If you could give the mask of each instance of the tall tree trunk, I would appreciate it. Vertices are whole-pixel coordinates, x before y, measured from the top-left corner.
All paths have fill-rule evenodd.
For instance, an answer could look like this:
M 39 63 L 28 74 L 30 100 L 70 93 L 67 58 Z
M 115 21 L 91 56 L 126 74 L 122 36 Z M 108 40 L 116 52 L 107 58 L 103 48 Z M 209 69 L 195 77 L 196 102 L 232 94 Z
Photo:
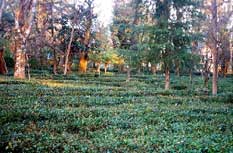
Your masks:
M 217 48 L 218 42 L 218 35 L 219 31 L 218 26 L 218 11 L 217 0 L 212 0 L 212 16 L 213 14 L 212 21 L 213 26 L 212 43 L 213 43 L 212 46 L 213 65 L 213 69 L 212 86 L 212 95 L 216 95 L 217 93 L 217 83 L 218 75 L 217 77 L 218 73 L 218 46 Z
M 92 4 L 88 3 L 88 6 L 90 10 L 89 15 L 90 18 L 87 20 L 86 29 L 84 34 L 84 38 L 83 42 L 85 47 L 85 50 L 81 52 L 80 57 L 79 65 L 79 69 L 82 73 L 86 73 L 87 69 L 88 58 L 89 46 L 90 48 L 89 44 L 90 45 L 91 34 L 92 18 L 93 13 L 92 10 L 91 5 Z
M 56 76 L 57 74 L 57 70 L 58 62 L 56 56 L 56 52 L 54 48 L 53 51 L 53 72 Z
M 65 63 L 64 74 L 65 76 L 67 74 L 68 66 L 69 58 L 70 54 L 71 46 L 73 40 L 74 32 L 74 24 L 72 27 L 70 39 L 66 53 Z
M 8 73 L 7 67 L 4 59 L 4 49 L 0 49 L 0 74 L 3 74 L 4 75 Z
M 217 94 L 217 87 L 218 73 L 218 66 L 217 55 L 217 51 L 218 50 L 214 51 L 213 56 L 213 70 L 212 85 L 212 94 L 215 95 Z
M 230 47 L 230 57 L 229 70 L 231 73 L 232 75 L 233 73 L 233 42 L 229 43 L 231 44 Z
M 169 90 L 170 86 L 170 72 L 168 67 L 166 65 L 165 72 L 165 90 Z
M 21 0 L 21 1 L 19 4 L 19 9 L 18 7 L 15 11 L 15 19 L 16 43 L 15 63 L 14 72 L 14 78 L 19 79 L 25 79 L 25 75 L 26 57 L 26 42 L 31 30 L 32 25 L 34 16 L 36 10 L 36 6 L 37 0 Z M 29 16 L 25 16 L 25 14 L 29 14 Z
M 54 45 L 55 44 L 54 41 L 55 43 L 54 30 L 54 13 L 53 12 L 54 0 L 52 0 L 51 3 L 51 8 L 50 12 L 52 20 L 51 26 L 52 30 L 52 44 Z M 57 50 L 53 49 L 53 72 L 56 76 L 57 74 L 57 70 L 59 62 L 58 63 L 56 51 Z
M 87 57 L 87 53 L 83 52 L 80 54 L 79 68 L 79 71 L 82 73 L 86 73 L 87 69 L 87 64 L 88 62 Z
M 25 74 L 26 58 L 26 53 L 24 43 L 25 43 L 27 42 L 18 39 L 18 41 L 17 39 L 18 43 L 15 55 L 15 59 L 14 74 L 14 78 L 21 79 L 25 79 Z

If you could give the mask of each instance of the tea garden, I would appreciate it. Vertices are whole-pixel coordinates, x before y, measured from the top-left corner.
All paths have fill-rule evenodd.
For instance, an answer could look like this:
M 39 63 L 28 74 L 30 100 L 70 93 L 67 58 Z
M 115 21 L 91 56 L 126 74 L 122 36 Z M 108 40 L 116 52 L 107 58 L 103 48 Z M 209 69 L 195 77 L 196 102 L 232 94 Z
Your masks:
M 164 76 L 159 74 L 155 75 L 133 75 L 131 81 L 127 82 L 125 80 L 126 76 L 122 74 L 110 74 L 95 78 L 93 74 L 80 75 L 72 74 L 67 76 L 59 75 L 52 75 L 45 71 L 32 73 L 32 80 L 15 80 L 11 77 L 0 75 L 0 152 L 114 152 L 233 152 L 233 78 L 229 77 L 224 79 L 219 78 L 219 92 L 218 96 L 211 96 L 210 91 L 202 91 L 203 81 L 200 76 L 195 76 L 191 85 L 187 76 L 177 77 L 172 75 L 171 82 L 171 90 L 164 90 Z

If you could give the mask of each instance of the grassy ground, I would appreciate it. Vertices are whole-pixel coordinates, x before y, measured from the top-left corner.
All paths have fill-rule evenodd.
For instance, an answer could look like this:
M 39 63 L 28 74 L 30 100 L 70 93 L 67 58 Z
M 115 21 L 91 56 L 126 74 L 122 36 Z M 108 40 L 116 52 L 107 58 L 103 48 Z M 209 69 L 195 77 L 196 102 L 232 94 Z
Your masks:
M 31 81 L 17 81 L 9 77 L 0 76 L 0 152 L 233 152 L 233 78 L 220 79 L 219 84 L 219 95 L 216 97 L 208 96 L 202 89 L 202 81 L 200 77 L 194 77 L 193 85 L 189 85 L 188 77 L 183 77 L 177 78 L 173 76 L 171 82 L 172 90 L 166 91 L 163 90 L 164 83 L 163 76 L 152 76 L 148 75 L 134 76 L 131 82 L 125 82 L 125 75 L 95 77 L 91 75 L 84 76 L 70 75 L 68 77 L 60 76 L 55 76 L 45 73 L 34 74 Z

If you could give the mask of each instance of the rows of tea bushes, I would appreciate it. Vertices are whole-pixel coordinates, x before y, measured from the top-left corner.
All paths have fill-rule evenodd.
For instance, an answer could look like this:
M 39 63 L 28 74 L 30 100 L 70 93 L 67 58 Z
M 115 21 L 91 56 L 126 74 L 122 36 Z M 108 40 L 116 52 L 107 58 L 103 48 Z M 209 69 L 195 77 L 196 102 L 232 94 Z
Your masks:
M 10 77 L 0 76 L 0 152 L 114 152 L 232 152 L 233 146 L 233 77 L 220 79 L 219 84 L 219 95 L 214 97 L 210 96 L 210 91 L 202 92 L 203 86 L 203 82 L 201 78 L 196 75 L 191 85 L 188 77 L 183 76 L 181 77 L 172 76 L 171 83 L 171 90 L 167 91 L 163 90 L 164 82 L 164 77 L 161 75 L 154 76 L 150 75 L 134 75 L 129 83 L 125 81 L 125 75 L 109 75 L 96 77 L 92 74 L 84 75 L 73 74 L 66 76 L 59 75 L 55 76 L 45 72 L 39 73 L 32 73 L 32 80 L 15 80 Z

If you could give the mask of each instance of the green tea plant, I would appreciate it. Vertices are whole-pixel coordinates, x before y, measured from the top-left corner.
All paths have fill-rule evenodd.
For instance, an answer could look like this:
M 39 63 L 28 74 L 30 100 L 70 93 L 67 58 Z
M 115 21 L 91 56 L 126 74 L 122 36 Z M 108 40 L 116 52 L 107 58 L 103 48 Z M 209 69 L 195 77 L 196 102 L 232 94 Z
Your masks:
M 215 97 L 196 92 L 196 89 L 202 87 L 202 79 L 198 76 L 193 76 L 193 85 L 191 89 L 189 86 L 189 76 L 183 76 L 179 78 L 172 75 L 171 80 L 171 85 L 172 89 L 168 90 L 163 89 L 164 84 L 162 75 L 133 75 L 130 82 L 125 82 L 125 75 L 104 76 L 96 78 L 92 73 L 85 76 L 77 75 L 52 75 L 47 72 L 33 71 L 31 80 L 14 80 L 13 78 L 0 76 L 0 148 L 1 152 L 231 152 L 233 149 L 232 145 L 233 139 L 232 129 L 233 121 L 232 97 L 233 91 L 232 76 L 219 81 L 221 94 Z

